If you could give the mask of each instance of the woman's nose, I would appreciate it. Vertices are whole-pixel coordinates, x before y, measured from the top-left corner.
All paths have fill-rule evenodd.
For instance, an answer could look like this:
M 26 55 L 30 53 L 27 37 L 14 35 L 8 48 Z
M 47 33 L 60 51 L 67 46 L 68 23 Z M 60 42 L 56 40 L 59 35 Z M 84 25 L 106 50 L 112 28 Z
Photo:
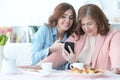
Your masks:
M 86 24 L 84 28 L 86 29 L 84 30 L 88 30 L 88 26 Z
M 66 22 L 70 22 L 70 19 L 68 18 L 66 18 Z

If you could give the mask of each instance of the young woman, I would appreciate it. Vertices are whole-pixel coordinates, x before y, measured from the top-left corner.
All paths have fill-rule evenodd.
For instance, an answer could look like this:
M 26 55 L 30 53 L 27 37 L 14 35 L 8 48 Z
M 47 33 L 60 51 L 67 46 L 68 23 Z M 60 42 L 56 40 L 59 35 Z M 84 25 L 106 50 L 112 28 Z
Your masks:
M 64 42 L 67 38 L 68 37 L 69 37 L 75 28 L 76 26 L 76 13 L 72 5 L 67 3 L 59 3 L 61 4 L 57 5 L 52 15 L 49 17 L 48 24 L 44 26 L 41 26 L 35 35 L 33 36 L 32 41 L 32 65 L 35 65 L 36 64 L 45 58 L 52 54 L 52 52 L 53 52 L 60 48 L 62 43 L 60 42 Z

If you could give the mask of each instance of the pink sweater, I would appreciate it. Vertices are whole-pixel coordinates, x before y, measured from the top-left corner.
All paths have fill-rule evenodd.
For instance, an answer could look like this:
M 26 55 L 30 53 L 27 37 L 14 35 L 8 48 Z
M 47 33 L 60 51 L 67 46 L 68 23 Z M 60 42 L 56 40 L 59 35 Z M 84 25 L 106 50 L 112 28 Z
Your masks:
M 92 59 L 92 67 L 98 69 L 112 70 L 110 69 L 115 66 L 120 65 L 120 31 L 117 29 L 115 29 L 111 28 L 108 34 L 106 35 L 108 36 L 103 36 L 99 35 L 97 36 L 96 47 L 95 47 Z M 81 38 L 79 40 L 75 40 L 78 38 L 76 34 L 75 36 L 74 32 L 67 40 L 67 41 L 74 42 L 75 44 L 75 48 L 74 50 L 77 57 L 80 53 L 82 49 L 84 44 L 85 44 L 86 36 L 87 35 L 83 35 L 79 37 Z M 65 63 L 67 61 L 62 57 L 61 52 L 61 50 L 60 50 L 56 52 L 50 55 L 50 56 L 43 60 L 43 62 L 49 62 L 49 61 L 53 62 L 53 68 L 57 67 Z M 78 56 L 76 59 L 77 62 L 78 58 L 77 60 Z

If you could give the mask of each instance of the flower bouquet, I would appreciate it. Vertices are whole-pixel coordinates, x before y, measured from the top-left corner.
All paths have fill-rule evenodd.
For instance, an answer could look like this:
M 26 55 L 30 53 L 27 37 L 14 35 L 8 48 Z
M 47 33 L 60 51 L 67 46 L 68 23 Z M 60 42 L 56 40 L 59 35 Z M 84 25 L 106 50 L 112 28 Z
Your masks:
M 4 46 L 6 43 L 8 39 L 9 38 L 12 31 L 12 28 L 10 27 L 0 27 L 0 46 Z
M 3 60 L 4 59 L 5 59 L 3 52 L 4 46 L 8 40 L 12 31 L 12 28 L 8 27 L 1 27 L 0 25 L 0 71 L 1 71 Z

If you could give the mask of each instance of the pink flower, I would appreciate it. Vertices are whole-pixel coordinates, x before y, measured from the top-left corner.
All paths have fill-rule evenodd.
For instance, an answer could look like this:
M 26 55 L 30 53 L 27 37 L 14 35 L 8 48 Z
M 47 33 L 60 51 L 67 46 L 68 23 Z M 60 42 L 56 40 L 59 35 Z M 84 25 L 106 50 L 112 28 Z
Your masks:
M 10 27 L 0 27 L 0 34 L 7 34 L 8 32 L 12 32 L 12 28 Z
M 13 30 L 11 27 L 0 27 L 0 46 L 4 46 L 6 43 L 8 39 L 8 36 L 9 38 Z

